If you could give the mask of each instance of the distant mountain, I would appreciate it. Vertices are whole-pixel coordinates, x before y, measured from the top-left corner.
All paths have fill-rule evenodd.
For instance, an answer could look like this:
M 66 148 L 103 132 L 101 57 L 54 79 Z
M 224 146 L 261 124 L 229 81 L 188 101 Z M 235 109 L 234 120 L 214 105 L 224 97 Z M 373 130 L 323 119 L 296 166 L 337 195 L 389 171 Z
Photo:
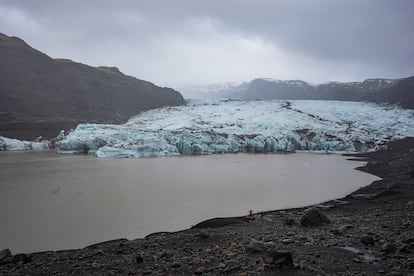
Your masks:
M 287 81 L 268 79 L 255 79 L 248 84 L 246 89 L 240 94 L 240 98 L 247 99 L 312 99 L 313 97 L 314 87 L 303 81 L 299 80 L 287 80 Z
M 143 111 L 153 108 L 170 105 L 172 106 L 184 104 L 184 99 L 180 93 L 170 88 L 161 88 L 149 82 L 137 79 L 123 74 L 115 67 L 93 67 L 65 59 L 54 59 L 32 48 L 19 38 L 0 34 L 0 135 L 23 139 L 33 139 L 40 135 L 49 138 L 57 135 L 60 130 L 74 127 L 79 123 L 87 122 L 116 123 L 124 122 L 129 118 Z
M 358 101 L 370 94 L 385 88 L 394 86 L 401 80 L 375 79 L 369 79 L 362 82 L 332 82 L 316 85 L 310 84 L 301 80 L 279 80 L 259 78 L 252 81 L 238 94 L 233 94 L 234 97 L 245 99 L 284 99 L 288 100 L 299 99 L 324 100 L 339 100 Z
M 400 79 L 368 79 L 361 82 L 331 82 L 319 85 L 315 87 L 317 99 L 328 100 L 358 101 L 366 100 L 368 95 L 375 94 L 377 91 L 397 85 Z
M 217 83 L 205 85 L 187 85 L 179 87 L 178 90 L 182 93 L 185 98 L 214 98 L 227 97 L 231 97 L 231 95 L 237 95 L 243 91 L 247 88 L 248 83 L 232 82 L 228 82 L 226 83 Z
M 220 98 L 224 97 L 238 99 L 272 99 L 293 100 L 297 99 L 308 100 L 331 100 L 354 101 L 368 101 L 382 103 L 398 104 L 403 107 L 408 108 L 414 108 L 414 77 L 399 79 L 368 79 L 361 82 L 330 82 L 316 85 L 300 80 L 279 80 L 264 78 L 258 78 L 248 83 L 243 83 L 238 86 L 227 86 L 223 84 L 220 90 L 215 89 L 209 92 L 206 88 L 204 92 L 204 97 L 209 97 Z
M 407 108 L 414 109 L 414 77 L 410 77 L 401 80 L 395 85 L 386 88 L 366 96 L 366 100 L 376 102 L 385 102 L 399 105 L 402 107 Z

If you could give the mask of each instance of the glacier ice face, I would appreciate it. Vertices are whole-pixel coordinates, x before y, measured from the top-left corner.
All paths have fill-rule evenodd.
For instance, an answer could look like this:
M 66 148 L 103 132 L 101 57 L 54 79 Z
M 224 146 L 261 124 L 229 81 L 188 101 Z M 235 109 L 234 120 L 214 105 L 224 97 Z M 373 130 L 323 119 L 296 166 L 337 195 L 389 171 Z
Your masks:
M 30 141 L 23 141 L 15 139 L 3 137 L 4 136 L 0 136 L 0 151 L 14 151 L 35 150 L 40 150 L 49 149 L 50 145 L 50 141 L 42 141 L 38 142 Z
M 316 151 L 364 151 L 378 148 L 383 142 L 414 135 L 414 111 L 360 102 L 318 101 L 281 101 L 277 100 L 257 101 L 200 100 L 191 100 L 184 106 L 159 108 L 145 112 L 131 119 L 123 125 L 93 124 L 80 125 L 62 140 L 56 143 L 59 153 L 94 153 L 99 157 L 148 157 L 178 155 L 247 152 L 273 152 L 303 150 Z

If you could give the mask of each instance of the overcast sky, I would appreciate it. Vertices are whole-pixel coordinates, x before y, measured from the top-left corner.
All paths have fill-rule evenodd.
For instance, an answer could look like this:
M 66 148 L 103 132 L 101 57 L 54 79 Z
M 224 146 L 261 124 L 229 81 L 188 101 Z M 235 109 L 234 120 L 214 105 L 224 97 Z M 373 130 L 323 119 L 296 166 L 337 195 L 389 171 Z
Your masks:
M 360 80 L 373 77 L 397 78 L 414 75 L 414 1 L 410 0 L 304 0 L 300 1 L 248 0 L 133 0 L 129 1 L 79 0 L 62 1 L 58 0 L 0 0 L 0 31 L 8 35 L 20 37 L 32 46 L 53 57 L 63 57 L 94 66 L 104 65 L 117 67 L 124 73 L 165 86 L 178 87 L 185 84 L 202 84 L 233 81 L 247 81 L 257 77 L 268 77 L 280 79 L 300 79 L 316 83 L 335 80 L 342 81 Z

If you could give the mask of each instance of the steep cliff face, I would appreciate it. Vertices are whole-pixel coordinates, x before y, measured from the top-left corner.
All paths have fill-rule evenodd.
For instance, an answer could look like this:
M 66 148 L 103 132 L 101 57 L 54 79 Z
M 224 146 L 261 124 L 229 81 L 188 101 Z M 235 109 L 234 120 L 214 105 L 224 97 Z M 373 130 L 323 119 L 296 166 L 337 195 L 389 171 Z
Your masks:
M 29 46 L 21 39 L 0 34 L 0 135 L 24 139 L 32 139 L 40 135 L 51 138 L 56 135 L 59 130 L 74 127 L 79 123 L 86 122 L 116 123 L 123 122 L 132 116 L 149 109 L 169 105 L 173 106 L 183 104 L 184 100 L 181 94 L 170 88 L 162 88 L 148 82 L 124 75 L 116 67 L 93 67 L 63 59 L 53 59 Z

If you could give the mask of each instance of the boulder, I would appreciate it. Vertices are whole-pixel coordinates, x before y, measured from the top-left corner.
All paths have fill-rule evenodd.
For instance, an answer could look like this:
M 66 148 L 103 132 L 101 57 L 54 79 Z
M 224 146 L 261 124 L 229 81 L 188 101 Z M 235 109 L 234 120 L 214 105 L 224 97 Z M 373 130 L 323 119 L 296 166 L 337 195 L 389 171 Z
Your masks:
M 365 235 L 360 238 L 361 243 L 362 243 L 367 246 L 374 245 L 375 242 L 373 237 L 370 235 Z
M 263 258 L 264 263 L 276 266 L 277 268 L 288 267 L 293 267 L 293 258 L 291 253 L 287 251 L 270 251 L 266 253 L 266 254 Z
M 10 249 L 4 249 L 0 251 L 0 265 L 9 263 L 13 261 L 13 259 Z
M 251 239 L 247 247 L 248 251 L 253 252 L 263 252 L 274 247 L 274 243 L 272 242 L 265 242 L 254 239 Z
M 13 262 L 17 264 L 24 264 L 28 263 L 32 261 L 32 256 L 28 254 L 17 254 L 13 256 Z
M 387 242 L 385 243 L 384 243 L 382 247 L 382 251 L 384 251 L 386 253 L 391 253 L 395 252 L 396 248 L 395 244 L 391 242 Z
M 305 227 L 311 227 L 318 226 L 331 223 L 330 222 L 330 221 L 326 215 L 321 211 L 317 208 L 311 208 L 307 210 L 306 210 L 304 215 L 302 216 L 300 220 L 300 224 Z
M 210 234 L 207 230 L 203 229 L 198 233 L 198 237 L 202 239 L 206 239 L 210 238 Z
M 296 222 L 293 218 L 289 217 L 286 217 L 285 220 L 285 224 L 288 225 L 295 225 L 296 223 Z

